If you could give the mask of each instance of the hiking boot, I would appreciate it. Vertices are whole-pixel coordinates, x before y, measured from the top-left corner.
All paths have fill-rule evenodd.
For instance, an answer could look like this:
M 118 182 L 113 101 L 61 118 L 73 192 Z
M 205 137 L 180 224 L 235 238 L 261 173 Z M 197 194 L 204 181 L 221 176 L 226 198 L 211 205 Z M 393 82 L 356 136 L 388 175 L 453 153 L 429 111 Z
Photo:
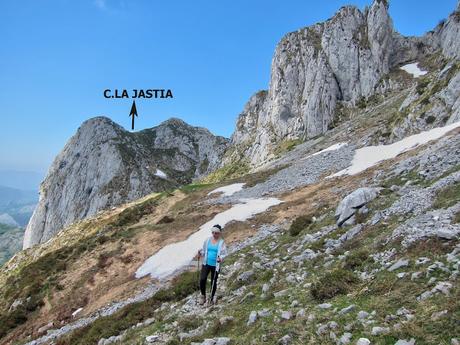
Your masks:
M 213 298 L 209 300 L 209 304 L 210 306 L 218 304 L 217 303 L 217 298 L 215 295 Z
M 199 305 L 204 305 L 206 302 L 206 296 L 201 295 L 199 301 Z

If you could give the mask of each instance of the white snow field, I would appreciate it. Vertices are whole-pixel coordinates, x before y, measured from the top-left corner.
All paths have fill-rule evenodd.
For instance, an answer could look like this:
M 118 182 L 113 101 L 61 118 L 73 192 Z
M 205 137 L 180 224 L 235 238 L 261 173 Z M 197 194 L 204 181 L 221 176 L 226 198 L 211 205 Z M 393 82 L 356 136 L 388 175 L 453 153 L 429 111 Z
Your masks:
M 325 152 L 337 150 L 348 144 L 346 143 L 338 143 L 333 145 L 332 145 L 327 148 L 324 149 L 310 155 L 311 156 L 305 157 L 307 158 L 321 154 Z
M 448 132 L 460 126 L 460 121 L 443 127 L 434 128 L 430 130 L 422 132 L 418 134 L 407 137 L 399 141 L 389 145 L 373 146 L 364 147 L 356 150 L 356 151 L 350 166 L 328 177 L 333 177 L 345 175 L 353 175 L 361 172 L 373 166 L 382 161 L 394 158 L 403 152 L 408 151 L 428 142 L 440 138 Z
M 427 74 L 427 71 L 425 71 L 421 70 L 418 66 L 418 62 L 414 62 L 414 63 L 407 64 L 400 67 L 400 68 L 408 73 L 413 75 L 414 78 L 417 78 L 426 74 Z
M 208 195 L 214 194 L 217 193 L 223 193 L 223 196 L 230 196 L 237 192 L 241 190 L 245 184 L 246 183 L 236 183 L 234 184 L 233 184 L 221 187 L 214 190 L 208 193 Z
M 198 250 L 202 248 L 203 243 L 211 234 L 211 227 L 216 224 L 223 226 L 232 221 L 244 221 L 255 215 L 263 212 L 272 206 L 282 203 L 282 201 L 276 198 L 260 198 L 256 199 L 242 199 L 240 203 L 234 205 L 229 209 L 218 214 L 211 220 L 200 227 L 199 230 L 191 235 L 185 240 L 168 245 L 164 247 L 145 261 L 135 274 L 136 278 L 141 278 L 147 275 L 151 275 L 151 277 L 161 279 L 166 277 L 183 267 L 187 265 L 192 261 Z
M 156 171 L 155 175 L 161 178 L 166 179 L 167 179 L 167 175 L 162 171 L 160 169 L 156 169 Z

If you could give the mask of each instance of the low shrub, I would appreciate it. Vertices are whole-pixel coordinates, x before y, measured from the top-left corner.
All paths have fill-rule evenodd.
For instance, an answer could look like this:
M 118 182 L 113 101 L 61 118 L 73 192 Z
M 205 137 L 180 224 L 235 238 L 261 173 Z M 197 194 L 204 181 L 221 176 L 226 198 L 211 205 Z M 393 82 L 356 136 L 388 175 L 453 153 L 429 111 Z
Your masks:
M 313 222 L 312 217 L 311 215 L 304 215 L 296 218 L 292 223 L 289 229 L 289 232 L 291 236 L 296 236 L 301 233 L 304 229 L 308 228 Z
M 456 213 L 453 218 L 452 223 L 457 224 L 459 224 L 460 222 L 460 211 Z
M 337 269 L 327 273 L 319 279 L 320 280 L 312 285 L 310 291 L 313 298 L 319 301 L 323 301 L 334 297 L 338 295 L 345 294 L 350 292 L 352 286 L 358 282 L 359 280 L 355 274 L 348 270 L 342 269 Z
M 436 196 L 433 206 L 434 209 L 448 208 L 454 205 L 460 201 L 460 183 L 458 181 L 454 184 L 446 187 L 439 191 Z
M 153 317 L 154 311 L 165 302 L 171 302 L 180 300 L 197 290 L 196 274 L 193 272 L 184 272 L 172 280 L 170 287 L 159 291 L 150 298 L 144 301 L 131 304 L 121 309 L 112 315 L 100 318 L 91 324 L 75 331 L 59 340 L 56 345 L 86 345 L 97 344 L 101 338 L 107 338 L 118 334 L 134 325 L 147 319 Z
M 116 227 L 121 227 L 131 225 L 136 223 L 144 216 L 148 214 L 153 212 L 158 203 L 159 197 L 154 197 L 132 207 L 127 208 L 118 215 L 117 220 L 112 225 Z
M 364 263 L 368 260 L 369 256 L 369 252 L 365 249 L 361 249 L 354 251 L 348 255 L 345 259 L 344 264 L 344 268 L 349 270 L 353 270 L 362 267 Z
M 185 332 L 188 332 L 192 330 L 196 329 L 201 326 L 203 322 L 202 319 L 198 318 L 195 316 L 189 316 L 187 317 L 181 318 L 178 322 L 179 327 Z

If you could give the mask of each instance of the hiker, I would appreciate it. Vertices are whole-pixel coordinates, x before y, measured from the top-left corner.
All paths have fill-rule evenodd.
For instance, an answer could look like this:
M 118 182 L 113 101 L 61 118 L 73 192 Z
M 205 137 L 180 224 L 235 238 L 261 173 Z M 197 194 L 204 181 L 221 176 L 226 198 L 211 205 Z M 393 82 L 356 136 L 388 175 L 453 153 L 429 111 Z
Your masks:
M 208 302 L 213 305 L 216 302 L 215 293 L 216 292 L 218 275 L 220 271 L 220 265 L 227 253 L 226 246 L 221 234 L 223 228 L 217 224 L 212 227 L 212 236 L 204 241 L 203 248 L 198 251 L 198 255 L 203 258 L 200 277 L 200 292 L 201 290 L 200 306 L 206 303 L 206 288 L 207 278 L 210 272 L 211 274 L 211 297 Z

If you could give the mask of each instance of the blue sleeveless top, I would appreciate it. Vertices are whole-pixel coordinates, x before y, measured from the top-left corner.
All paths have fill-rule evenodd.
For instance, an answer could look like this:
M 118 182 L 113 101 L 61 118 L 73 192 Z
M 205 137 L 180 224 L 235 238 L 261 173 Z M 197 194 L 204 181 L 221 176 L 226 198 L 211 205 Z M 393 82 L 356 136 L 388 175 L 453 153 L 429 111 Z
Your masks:
M 214 244 L 213 244 L 211 240 L 208 241 L 207 254 L 207 260 L 206 264 L 210 266 L 216 266 L 217 262 L 217 254 L 219 245 L 219 241 Z

